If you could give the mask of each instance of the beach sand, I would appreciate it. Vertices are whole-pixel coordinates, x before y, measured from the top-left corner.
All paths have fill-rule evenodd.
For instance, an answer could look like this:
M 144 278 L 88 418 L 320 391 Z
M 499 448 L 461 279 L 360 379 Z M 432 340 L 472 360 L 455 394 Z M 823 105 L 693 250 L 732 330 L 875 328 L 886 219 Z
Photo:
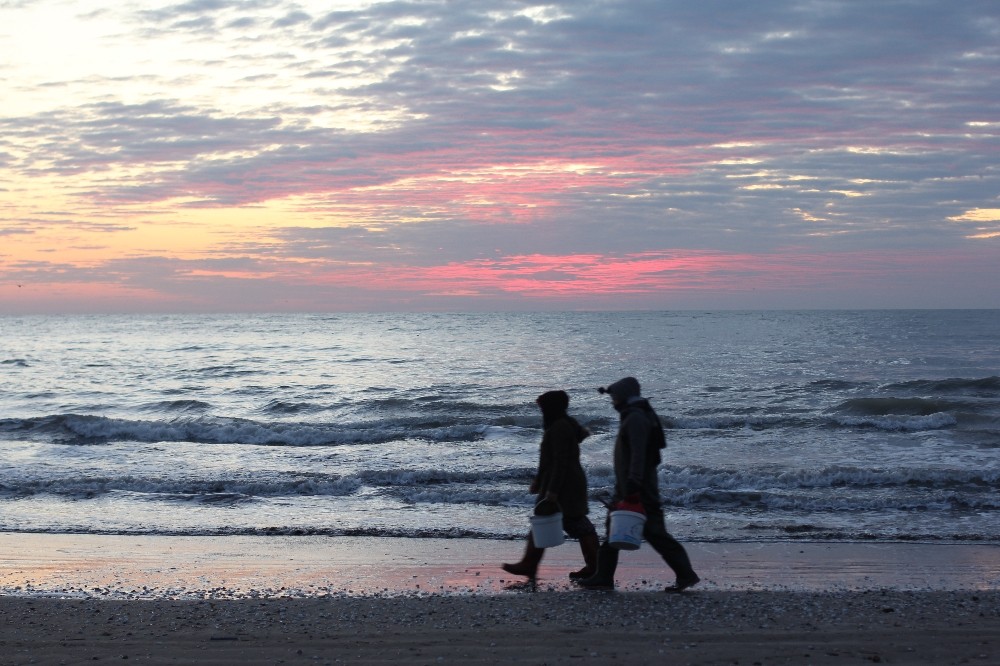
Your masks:
M 0 664 L 75 664 L 101 662 L 156 664 L 516 663 L 533 664 L 578 663 L 763 664 L 1000 664 L 1000 547 L 990 545 L 789 543 L 785 544 L 686 544 L 704 583 L 681 596 L 660 591 L 673 577 L 649 547 L 622 555 L 616 592 L 583 591 L 566 582 L 566 572 L 579 567 L 579 549 L 571 542 L 547 552 L 536 587 L 526 586 L 498 569 L 499 562 L 518 560 L 522 545 L 515 541 L 412 539 L 353 537 L 147 537 L 0 533 Z

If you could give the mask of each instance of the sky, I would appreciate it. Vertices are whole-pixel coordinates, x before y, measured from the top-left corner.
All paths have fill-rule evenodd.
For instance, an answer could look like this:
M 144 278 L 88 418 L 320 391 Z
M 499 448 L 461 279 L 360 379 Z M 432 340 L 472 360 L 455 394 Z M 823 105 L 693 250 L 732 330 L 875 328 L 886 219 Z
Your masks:
M 1000 3 L 995 0 L 573 0 L 542 3 L 514 0 L 192 0 L 188 1 L 0 0 L 0 313 L 408 311 L 1000 307 Z

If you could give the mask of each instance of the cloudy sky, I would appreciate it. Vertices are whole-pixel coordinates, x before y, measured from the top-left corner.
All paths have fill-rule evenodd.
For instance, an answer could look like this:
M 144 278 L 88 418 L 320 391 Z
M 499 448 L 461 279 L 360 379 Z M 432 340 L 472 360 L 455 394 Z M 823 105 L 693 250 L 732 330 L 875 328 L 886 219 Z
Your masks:
M 543 3 L 514 0 L 194 0 L 188 1 L 0 0 L 0 312 L 429 310 L 753 308 L 1000 307 L 1000 3 L 995 0 L 572 0 Z

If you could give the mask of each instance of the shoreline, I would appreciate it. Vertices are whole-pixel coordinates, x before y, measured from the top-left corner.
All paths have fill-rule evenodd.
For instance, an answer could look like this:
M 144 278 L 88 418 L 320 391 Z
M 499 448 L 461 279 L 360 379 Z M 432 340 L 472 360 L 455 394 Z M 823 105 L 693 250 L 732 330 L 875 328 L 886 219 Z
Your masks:
M 564 574 L 578 566 L 579 551 L 574 542 L 549 550 L 536 587 L 510 583 L 498 563 L 519 558 L 522 543 L 506 541 L 359 538 L 129 537 L 0 533 L 0 665 L 93 663 L 168 664 L 485 664 L 673 663 L 680 664 L 990 664 L 1000 662 L 1000 547 L 989 545 L 869 544 L 685 544 L 704 582 L 683 595 L 659 592 L 673 577 L 648 546 L 622 555 L 616 592 L 585 591 L 569 584 Z
M 476 539 L 412 539 L 389 537 L 131 536 L 0 532 L 0 596 L 53 596 L 127 599 L 146 598 L 202 599 L 338 596 L 390 596 L 404 594 L 502 594 L 519 589 L 524 580 L 502 572 L 499 563 L 519 560 L 523 542 Z M 698 591 L 859 591 L 877 589 L 920 591 L 1000 590 L 1000 545 L 978 544 L 777 542 L 741 543 L 690 542 L 685 545 L 702 580 Z M 619 590 L 651 593 L 673 583 L 673 574 L 646 543 L 640 550 L 622 554 L 616 577 Z M 566 575 L 582 565 L 578 544 L 569 540 L 561 546 L 548 549 L 540 567 L 537 589 L 559 592 L 576 590 Z

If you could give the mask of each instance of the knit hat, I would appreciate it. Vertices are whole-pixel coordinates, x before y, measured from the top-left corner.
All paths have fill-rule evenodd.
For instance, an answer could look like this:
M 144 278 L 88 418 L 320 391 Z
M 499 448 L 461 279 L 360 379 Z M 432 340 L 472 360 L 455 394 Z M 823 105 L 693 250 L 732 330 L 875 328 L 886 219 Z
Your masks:
M 639 382 L 633 377 L 626 377 L 606 387 L 599 388 L 598 391 L 603 394 L 606 393 L 610 394 L 615 401 L 621 402 L 633 397 L 641 396 L 641 391 Z

